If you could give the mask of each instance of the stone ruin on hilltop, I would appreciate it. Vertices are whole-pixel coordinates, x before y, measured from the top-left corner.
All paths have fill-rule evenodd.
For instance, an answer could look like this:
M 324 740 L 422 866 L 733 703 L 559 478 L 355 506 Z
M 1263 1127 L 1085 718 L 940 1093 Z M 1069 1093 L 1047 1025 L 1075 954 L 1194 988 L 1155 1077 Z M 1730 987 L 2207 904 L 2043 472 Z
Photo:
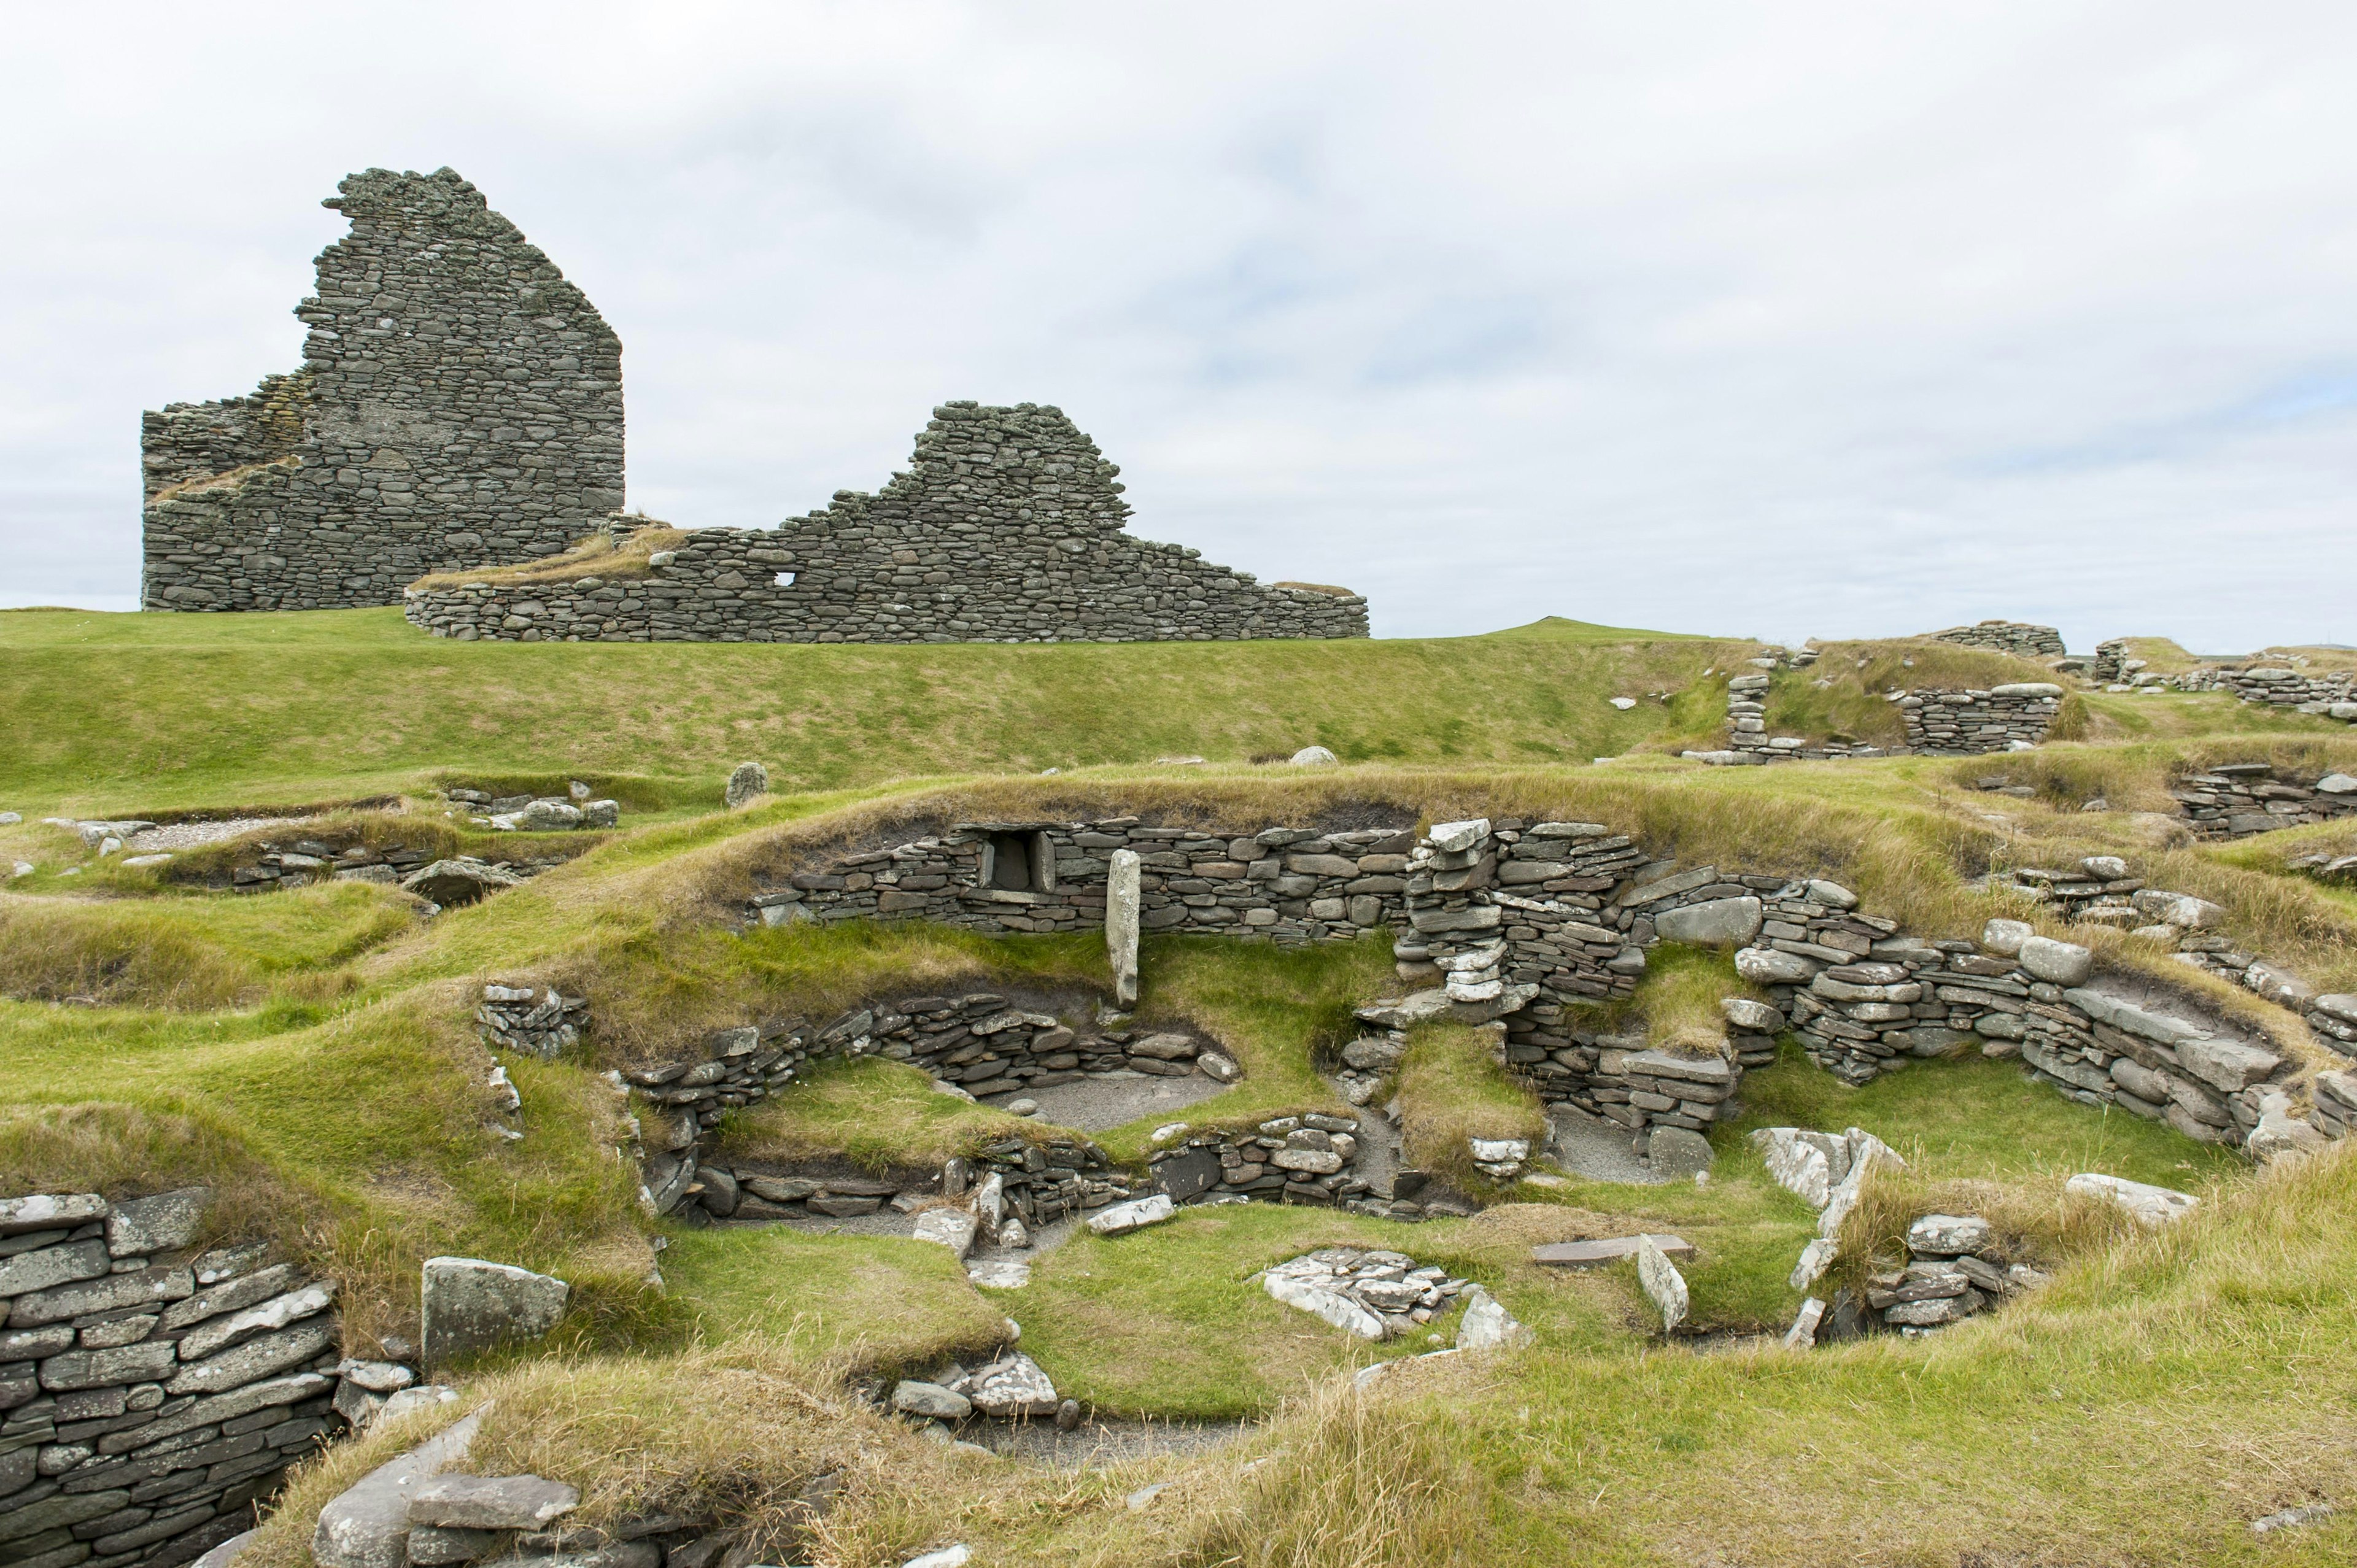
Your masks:
M 145 608 L 204 611 L 311 609 L 404 603 L 415 623 L 457 639 L 859 641 L 1138 640 L 1368 636 L 1365 601 L 1342 590 L 1258 583 L 1182 547 L 1131 538 L 1115 466 L 1054 406 L 944 403 L 918 438 L 912 465 L 875 495 L 839 490 L 829 506 L 773 531 L 696 530 L 670 551 L 552 572 L 547 559 L 616 528 L 624 496 L 624 424 L 619 339 L 585 295 L 469 183 L 447 167 L 428 176 L 373 169 L 347 177 L 326 205 L 344 211 L 352 231 L 317 257 L 317 292 L 296 311 L 310 328 L 300 370 L 265 378 L 253 394 L 143 416 Z M 540 563 L 527 582 L 494 570 Z
M 183 610 L 305 609 L 398 604 L 404 585 L 425 573 L 536 558 L 563 549 L 623 504 L 624 431 L 619 340 L 585 295 L 469 183 L 447 167 L 426 176 L 373 168 L 347 177 L 325 205 L 345 213 L 352 231 L 317 258 L 317 293 L 296 310 L 309 329 L 300 370 L 266 378 L 251 396 L 168 407 L 143 415 L 144 607 Z

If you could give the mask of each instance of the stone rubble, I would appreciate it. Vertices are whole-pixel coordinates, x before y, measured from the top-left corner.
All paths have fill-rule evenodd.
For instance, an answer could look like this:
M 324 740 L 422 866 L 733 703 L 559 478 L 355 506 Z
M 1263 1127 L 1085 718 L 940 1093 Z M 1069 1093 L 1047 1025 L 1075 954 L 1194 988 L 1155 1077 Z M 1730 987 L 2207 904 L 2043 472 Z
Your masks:
M 1885 1326 L 1912 1337 L 1986 1311 L 2015 1294 L 2047 1283 L 2045 1272 L 2010 1260 L 1985 1219 L 1934 1214 L 1913 1220 L 1905 1239 L 1910 1261 L 1901 1268 L 1879 1271 L 1869 1277 L 1864 1305 Z
M 1974 625 L 1959 627 L 1928 635 L 1932 640 L 1989 650 L 2035 660 L 2059 660 L 2065 656 L 2065 644 L 2055 627 L 1987 618 Z
M 1468 1319 L 1471 1318 L 1471 1295 L 1481 1288 L 1437 1266 L 1419 1266 L 1411 1256 L 1394 1251 L 1337 1247 L 1322 1249 L 1269 1268 L 1257 1277 L 1269 1296 L 1370 1341 L 1404 1338 L 1421 1329 L 1461 1296 L 1468 1298 Z M 1520 1326 L 1493 1303 L 1474 1331 L 1474 1338 L 1492 1343 L 1512 1342 Z M 1459 1344 L 1464 1346 L 1464 1327 L 1460 1326 Z

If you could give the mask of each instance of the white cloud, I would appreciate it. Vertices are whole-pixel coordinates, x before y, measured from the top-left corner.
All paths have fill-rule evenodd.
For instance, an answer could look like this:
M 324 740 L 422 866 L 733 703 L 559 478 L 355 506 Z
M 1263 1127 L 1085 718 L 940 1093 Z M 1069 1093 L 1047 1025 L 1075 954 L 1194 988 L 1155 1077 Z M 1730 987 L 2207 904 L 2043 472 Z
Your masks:
M 0 72 L 0 146 L 15 241 L 0 252 L 0 596 L 17 603 L 129 596 L 136 581 L 136 413 L 168 400 L 229 395 L 295 360 L 309 257 L 341 228 L 317 202 L 352 167 L 459 167 L 585 286 L 625 339 L 633 502 L 682 522 L 762 525 L 887 476 L 934 402 L 962 396 L 1061 404 L 1124 466 L 1140 531 L 1262 573 L 1361 586 L 1386 635 L 1481 630 L 1544 615 L 1781 637 L 1910 632 L 1995 614 L 2058 621 L 2072 642 L 2157 630 L 2210 650 L 2311 637 L 2357 640 L 2333 589 L 2357 566 L 2357 14 L 2324 4 L 1975 5 L 1192 6 L 1158 12 L 1083 5 L 145 7 L 26 13 Z

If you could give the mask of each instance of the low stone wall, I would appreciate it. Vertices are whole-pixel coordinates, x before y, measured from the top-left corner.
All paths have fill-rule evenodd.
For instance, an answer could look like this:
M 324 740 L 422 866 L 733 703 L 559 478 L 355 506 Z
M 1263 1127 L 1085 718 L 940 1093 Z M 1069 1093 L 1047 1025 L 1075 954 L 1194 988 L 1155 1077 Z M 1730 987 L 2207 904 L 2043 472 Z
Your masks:
M 1974 755 L 2032 747 L 2043 740 L 2059 713 L 2063 696 L 2062 687 L 2050 682 L 2018 682 L 1980 690 L 1921 690 L 1900 699 L 1910 750 L 1938 756 Z
M 95 1193 L 0 1198 L 0 1306 L 8 1320 L 0 1367 L 0 1555 L 23 1568 L 164 1568 L 188 1562 L 254 1524 L 253 1505 L 275 1490 L 287 1466 L 310 1456 L 346 1423 L 335 1410 L 340 1357 L 333 1282 L 309 1282 L 291 1264 L 268 1265 L 264 1247 L 227 1247 L 190 1256 L 208 1194 L 193 1189 L 114 1203 Z
M 1147 930 L 1214 931 L 1286 943 L 1355 938 L 1399 917 L 1413 830 L 1276 828 L 1240 836 L 1143 824 L 1126 817 L 1102 821 L 970 822 L 887 847 L 836 857 L 817 870 L 759 869 L 747 919 L 772 927 L 799 920 L 917 919 L 989 932 L 1092 929 L 1103 923 L 1110 855 L 1126 848 L 1141 860 L 1141 926 Z
M 918 439 L 909 467 L 875 495 L 841 490 L 827 508 L 767 531 L 697 530 L 673 551 L 657 553 L 645 577 L 410 590 L 407 618 L 434 634 L 461 639 L 848 642 L 1186 640 L 1367 637 L 1367 603 L 1356 594 L 1270 584 L 1200 559 L 1200 551 L 1128 536 L 1117 468 L 1053 406 L 942 404 Z
M 2067 650 L 2057 628 L 2047 626 L 1992 619 L 1930 634 L 1932 640 L 1999 651 L 2034 660 L 2063 658 Z
M 1351 1120 L 1312 1112 L 1270 1119 L 1251 1127 L 1191 1132 L 1147 1156 L 1157 1188 L 1178 1202 L 1221 1194 L 1298 1204 L 1330 1206 L 1346 1204 L 1357 1210 L 1411 1219 L 1423 1218 L 1423 1208 L 1411 1202 L 1368 1197 L 1371 1185 L 1358 1176 L 1358 1124 Z
M 2357 815 L 2357 777 L 2337 773 L 2303 780 L 2264 763 L 2221 765 L 2177 779 L 2170 789 L 2194 834 L 2203 839 L 2221 840 Z
M 2357 689 L 2349 671 L 2312 674 L 2284 666 L 2217 665 L 2205 667 L 2168 678 L 2169 686 L 2180 691 L 2227 691 L 2244 702 L 2286 707 L 2345 721 L 2357 721 Z

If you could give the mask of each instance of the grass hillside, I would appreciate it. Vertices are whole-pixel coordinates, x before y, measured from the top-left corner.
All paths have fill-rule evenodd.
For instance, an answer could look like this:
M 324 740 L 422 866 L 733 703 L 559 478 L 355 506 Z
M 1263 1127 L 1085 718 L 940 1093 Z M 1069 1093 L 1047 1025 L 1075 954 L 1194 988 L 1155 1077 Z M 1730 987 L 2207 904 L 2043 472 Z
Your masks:
M 1663 698 L 1752 650 L 1750 646 L 1555 621 L 1491 638 L 1254 643 L 856 646 L 465 643 L 430 639 L 389 608 L 259 617 L 41 611 L 0 613 L 0 793 L 85 813 L 244 801 L 269 803 L 371 792 L 440 768 L 543 773 L 553 768 L 689 779 L 714 788 L 737 761 L 761 758 L 779 789 L 832 789 L 944 772 L 1026 772 L 1191 756 L 1240 764 L 1322 744 L 1348 762 L 1580 763 L 1634 748 L 1663 725 Z
M 2202 846 L 2166 815 L 2177 772 L 2229 759 L 2357 771 L 2349 729 L 2204 696 L 2078 696 L 2076 740 L 2010 756 L 1711 768 L 1661 754 L 1717 732 L 1727 676 L 1757 646 L 1550 620 L 1482 638 L 1400 642 L 850 648 L 456 644 L 371 611 L 246 618 L 0 614 L 0 806 L 37 816 L 410 795 L 369 828 L 473 854 L 576 853 L 516 889 L 429 918 L 395 889 L 348 883 L 242 897 L 186 879 L 226 849 L 131 868 L 35 820 L 0 828 L 0 857 L 39 867 L 0 886 L 0 1192 L 213 1185 L 221 1235 L 264 1235 L 343 1283 L 348 1350 L 414 1328 L 419 1261 L 449 1251 L 546 1268 L 575 1283 L 579 1308 L 553 1344 L 466 1375 L 467 1403 L 494 1396 L 478 1459 L 580 1485 L 587 1520 L 719 1508 L 753 1531 L 730 1560 L 882 1568 L 962 1539 L 981 1568 L 1402 1568 L 1540 1562 L 2102 1568 L 2200 1563 L 2347 1563 L 2357 1545 L 2357 1416 L 2342 1370 L 2357 1349 L 2357 1150 L 2274 1169 L 2060 1096 L 2000 1060 L 1925 1061 L 1854 1091 L 1795 1050 L 1749 1076 L 1707 1182 L 1640 1187 L 1565 1173 L 1507 1190 L 1480 1217 L 1409 1227 L 1314 1208 L 1222 1207 L 1041 1255 L 1023 1291 L 979 1290 L 942 1249 L 896 1237 L 689 1226 L 640 1211 L 613 1069 L 671 1058 L 711 1029 L 932 991 L 997 988 L 1096 1003 L 1106 966 L 1097 934 L 1000 938 L 916 925 L 735 929 L 755 878 L 969 819 L 1125 815 L 1238 831 L 1336 817 L 1405 824 L 1477 815 L 1605 822 L 1682 865 L 1831 877 L 1923 938 L 1973 937 L 1993 913 L 2024 917 L 2322 1060 L 2298 1016 L 2110 931 L 2072 930 L 1976 881 L 1993 869 L 2119 853 L 2153 882 L 2215 901 L 2233 940 L 2330 990 L 2357 991 L 2357 897 L 2299 875 L 2293 859 L 2357 832 L 2338 825 Z M 1789 1355 L 1772 1346 L 1800 1300 L 1788 1273 L 1815 1217 L 1770 1179 L 1744 1133 L 1777 1123 L 1874 1129 L 1910 1163 L 1852 1217 L 1850 1275 L 1926 1208 L 1987 1214 L 2056 1283 L 1957 1329 Z M 1196 1026 L 1245 1066 L 1243 1081 L 1183 1112 L 1198 1129 L 1343 1105 L 1319 1069 L 1353 1034 L 1352 1007 L 1398 985 L 1383 938 L 1296 951 L 1195 936 L 1147 939 L 1138 1022 Z M 1254 1423 L 1219 1447 L 1065 1472 L 930 1443 L 846 1396 L 848 1380 L 987 1352 L 1012 1321 L 1060 1387 L 1113 1415 Z M 1349 1371 L 1429 1347 L 1420 1336 L 1369 1348 L 1268 1299 L 1253 1272 L 1317 1247 L 1391 1246 L 1486 1284 L 1538 1337 L 1526 1351 L 1415 1364 L 1352 1392 Z M 905 1065 L 828 1065 L 780 1098 L 730 1114 L 705 1148 L 714 1157 L 905 1167 L 1049 1128 L 943 1095 Z M 1421 1028 L 1394 1082 L 1410 1157 L 1461 1177 L 1464 1136 L 1541 1133 L 1542 1112 L 1475 1030 Z M 1771 722 L 1790 733 L 1878 737 L 1888 687 L 2038 678 L 2004 655 L 1914 643 L 1838 644 L 1770 688 Z M 590 994 L 592 1031 L 557 1061 L 507 1060 L 523 1106 L 506 1139 L 472 1010 L 489 979 Z M 619 831 L 494 836 L 444 819 L 421 791 L 438 774 L 536 790 L 580 778 L 626 803 Z M 1543 1271 L 1529 1246 L 1647 1230 L 1684 1235 L 1697 1339 L 1663 1341 L 1630 1269 Z M 1638 994 L 1598 1019 L 1687 1048 L 1713 1043 L 1732 961 L 1661 947 Z M 305 1474 L 242 1568 L 307 1568 L 311 1508 L 439 1417 L 330 1450 Z M 2158 1237 L 2063 1192 L 2087 1168 L 2199 1192 L 2199 1217 Z M 770 764 L 777 795 L 722 812 L 719 779 L 746 756 Z M 2326 1498 L 2343 1511 L 2319 1527 L 2257 1541 L 2250 1519 Z M 814 1540 L 785 1533 L 812 1477 L 833 1474 L 839 1502 Z M 1112 1160 L 1140 1170 L 1160 1113 L 1092 1134 Z M 1316 742 L 1345 758 L 1333 769 L 1254 765 Z M 2030 789 L 2028 800 L 1974 788 L 1993 773 Z

